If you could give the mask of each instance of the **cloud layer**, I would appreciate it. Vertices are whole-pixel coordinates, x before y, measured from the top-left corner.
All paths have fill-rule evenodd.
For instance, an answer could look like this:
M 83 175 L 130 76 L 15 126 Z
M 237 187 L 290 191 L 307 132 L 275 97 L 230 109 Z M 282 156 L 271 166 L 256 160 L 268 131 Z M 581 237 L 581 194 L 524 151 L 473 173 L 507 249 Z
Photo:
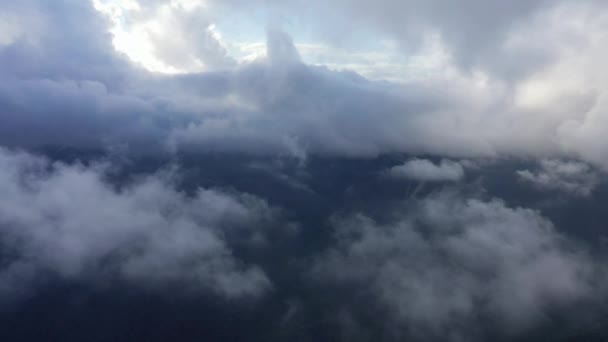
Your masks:
M 47 277 L 78 281 L 108 282 L 115 278 L 145 288 L 160 288 L 176 286 L 187 292 L 211 291 L 229 297 L 258 296 L 271 287 L 271 282 L 259 267 L 245 263 L 234 256 L 226 238 L 237 233 L 243 236 L 263 235 L 262 228 L 274 214 L 262 200 L 247 195 L 233 195 L 213 190 L 199 189 L 193 197 L 174 189 L 169 175 L 152 175 L 118 188 L 104 180 L 104 165 L 89 166 L 52 163 L 43 158 L 1 149 L 0 154 L 0 187 L 3 197 L 0 206 L 0 237 L 3 243 L 4 263 L 0 271 L 0 292 L 4 297 L 32 290 Z
M 0 3 L 0 234 L 0 300 L 22 299 L 53 283 L 135 288 L 137 293 L 180 293 L 215 299 L 269 298 L 259 318 L 312 336 L 319 330 L 336 340 L 332 318 L 361 340 L 376 338 L 454 341 L 516 336 L 534 327 L 559 322 L 555 317 L 605 296 L 603 267 L 592 251 L 570 237 L 594 233 L 593 246 L 602 244 L 604 215 L 597 207 L 607 193 L 602 178 L 608 170 L 608 47 L 608 5 L 602 1 L 398 0 L 261 1 L 257 0 L 26 0 Z M 116 151 L 135 163 L 130 172 L 116 172 L 125 165 L 113 159 L 90 161 L 105 150 Z M 173 166 L 176 160 L 188 164 L 187 180 L 181 183 Z M 62 162 L 71 153 L 89 162 Z M 299 223 L 284 222 L 281 214 L 288 211 Z M 551 202 L 557 191 L 573 195 Z M 481 199 L 495 190 L 502 199 Z M 278 235 L 295 237 L 289 244 L 279 241 Z M 315 326 L 301 329 L 309 314 Z
M 396 34 L 396 26 L 388 25 L 391 13 L 410 13 L 405 9 L 414 6 L 423 15 L 412 23 L 413 36 L 425 27 L 437 28 L 439 46 L 445 46 L 447 57 L 429 77 L 398 84 L 370 81 L 352 72 L 331 70 L 301 63 L 290 38 L 282 33 L 270 33 L 267 57 L 237 65 L 229 63 L 202 73 L 183 76 L 162 76 L 149 74 L 129 64 L 127 58 L 114 50 L 101 14 L 85 4 L 74 6 L 63 0 L 55 10 L 41 11 L 45 4 L 32 1 L 3 5 L 7 16 L 31 20 L 26 32 L 23 25 L 14 21 L 0 50 L 0 61 L 14 67 L 3 70 L 0 92 L 2 144 L 24 146 L 57 144 L 61 145 L 100 146 L 119 143 L 146 150 L 159 148 L 295 155 L 315 154 L 366 157 L 389 153 L 421 153 L 465 157 L 511 156 L 572 157 L 605 167 L 604 124 L 604 85 L 601 63 L 605 54 L 605 8 L 598 3 L 586 2 L 577 5 L 566 2 L 550 3 L 539 1 L 506 6 L 495 2 L 467 2 L 456 10 L 434 4 L 382 2 L 370 7 L 361 3 L 330 2 L 327 6 L 350 13 L 362 24 Z M 504 49 L 520 57 L 506 62 L 505 68 L 529 66 L 524 73 L 509 75 L 484 66 L 496 58 L 461 66 L 453 60 L 469 60 L 486 52 Z M 546 42 L 542 66 L 522 57 L 540 44 L 524 44 L 523 36 Z M 486 13 L 501 13 L 488 29 L 478 30 L 471 19 L 482 7 Z M 214 16 L 216 4 L 210 3 L 206 12 L 201 8 L 187 15 Z M 138 15 L 145 17 L 163 12 L 144 4 Z M 167 44 L 176 40 L 162 38 L 158 43 L 163 48 L 184 56 Z M 263 5 L 235 2 L 222 5 L 249 8 Z M 181 38 L 180 47 L 190 41 L 187 35 L 163 33 Z M 203 49 L 195 54 L 199 59 L 214 54 Z M 184 4 L 170 11 L 187 11 Z M 71 27 L 87 27 L 76 33 Z M 470 40 L 471 31 L 480 37 Z
M 556 190 L 580 196 L 589 196 L 600 181 L 601 176 L 588 165 L 584 163 L 578 162 L 554 160 L 541 160 L 540 165 L 540 170 L 535 171 L 525 170 L 517 171 L 518 176 L 523 180 L 541 189 L 550 190 Z
M 447 192 L 431 196 L 414 204 L 403 204 L 388 221 L 385 214 L 382 223 L 364 214 L 340 217 L 335 220 L 335 238 L 338 244 L 315 263 L 313 274 L 316 279 L 340 285 L 349 284 L 359 290 L 353 296 L 369 293 L 378 306 L 384 308 L 393 323 L 393 337 L 404 338 L 470 340 L 488 333 L 515 334 L 531 327 L 543 320 L 547 312 L 573 304 L 597 293 L 594 284 L 597 267 L 584 251 L 571 246 L 566 238 L 555 232 L 551 223 L 536 212 L 520 208 L 509 208 L 500 200 L 482 201 Z

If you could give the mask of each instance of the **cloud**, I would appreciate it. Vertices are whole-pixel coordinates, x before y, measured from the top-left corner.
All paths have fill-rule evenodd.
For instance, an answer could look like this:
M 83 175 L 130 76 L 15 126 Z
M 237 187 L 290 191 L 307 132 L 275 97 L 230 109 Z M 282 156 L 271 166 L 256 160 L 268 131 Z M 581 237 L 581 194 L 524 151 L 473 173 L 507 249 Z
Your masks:
M 561 156 L 576 158 L 605 168 L 605 150 L 600 135 L 602 131 L 605 85 L 597 70 L 601 70 L 600 60 L 608 51 L 600 43 L 604 38 L 601 17 L 585 20 L 595 8 L 565 5 L 545 14 L 513 36 L 512 47 L 517 52 L 523 36 L 533 36 L 550 41 L 556 46 L 551 63 L 513 82 L 491 73 L 479 72 L 468 73 L 449 64 L 441 75 L 403 83 L 372 82 L 354 73 L 334 71 L 301 63 L 275 63 L 261 60 L 240 66 L 230 78 L 230 83 L 240 85 L 232 89 L 231 96 L 242 108 L 206 120 L 194 121 L 185 128 L 177 128 L 171 132 L 169 140 L 176 145 L 220 148 L 267 153 L 303 153 L 360 157 L 369 157 L 390 153 L 424 153 L 463 158 L 506 156 L 533 157 Z M 570 34 L 579 39 L 565 39 Z
M 388 170 L 389 177 L 390 176 L 397 179 L 404 178 L 413 180 L 434 182 L 447 181 L 460 181 L 464 176 L 464 169 L 459 163 L 443 159 L 439 164 L 435 164 L 431 161 L 424 159 L 413 159 L 401 165 L 395 166 Z
M 112 23 L 113 43 L 116 49 L 125 54 L 136 63 L 151 71 L 173 73 L 199 72 L 203 70 L 234 66 L 235 61 L 227 55 L 227 51 L 205 8 L 204 1 L 173 1 L 169 2 L 149 1 L 138 2 L 134 1 L 116 2 L 100 0 L 95 0 L 95 8 L 105 15 Z
M 606 84 L 602 66 L 606 52 L 605 8 L 596 2 L 583 4 L 535 2 L 505 7 L 497 2 L 468 1 L 458 8 L 441 7 L 438 3 L 398 2 L 386 1 L 371 7 L 358 1 L 349 6 L 337 0 L 326 5 L 352 13 L 353 18 L 368 14 L 360 24 L 390 32 L 393 13 L 418 5 L 423 22 L 412 22 L 417 28 L 434 27 L 453 39 L 432 35 L 440 47 L 458 43 L 460 36 L 469 38 L 472 31 L 479 35 L 478 44 L 469 48 L 472 56 L 477 56 L 477 50 L 493 51 L 496 44 L 518 56 L 541 45 L 549 47 L 550 57 L 541 66 L 518 59 L 508 62 L 529 70 L 512 77 L 486 68 L 464 68 L 454 60 L 456 48 L 452 46 L 438 65 L 437 72 L 402 83 L 371 81 L 351 71 L 339 71 L 305 64 L 289 36 L 276 30 L 269 31 L 266 57 L 242 64 L 221 63 L 205 72 L 171 76 L 148 73 L 134 66 L 112 47 L 112 38 L 104 18 L 89 4 L 72 5 L 64 0 L 51 9 L 46 2 L 29 1 L 2 5 L 8 16 L 25 18 L 22 25 L 28 25 L 27 34 L 12 34 L 0 50 L 0 63 L 13 66 L 0 71 L 0 145 L 26 147 L 48 145 L 102 147 L 108 144 L 127 144 L 135 150 L 156 154 L 160 150 L 278 155 L 283 154 L 305 158 L 307 154 L 365 158 L 394 153 L 429 154 L 458 158 L 495 157 L 558 157 L 575 158 L 607 169 L 604 136 Z M 162 34 L 158 49 L 185 56 L 201 42 L 188 27 L 200 17 L 202 27 L 207 28 L 223 6 L 236 6 L 242 10 L 259 7 L 260 3 L 229 2 L 222 6 L 210 1 L 201 13 L 183 19 L 179 11 L 196 11 L 180 2 L 154 2 L 140 4 L 143 22 L 163 6 L 171 7 L 170 27 L 180 32 Z M 482 8 L 500 18 L 486 30 L 478 30 L 477 21 L 469 19 Z M 199 55 L 223 56 L 223 48 Z M 527 44 L 526 36 L 547 44 Z M 297 3 L 289 2 L 282 8 L 295 10 Z M 179 43 L 180 48 L 171 49 L 171 42 Z M 10 32 L 26 31 L 13 27 Z
M 517 171 L 518 176 L 523 180 L 543 190 L 555 190 L 564 192 L 579 196 L 589 196 L 600 182 L 600 175 L 587 164 L 574 161 L 563 161 L 551 159 L 540 160 L 540 169 L 535 171 L 525 170 L 521 170 Z
M 529 209 L 507 207 L 501 200 L 485 201 L 465 198 L 453 193 L 441 193 L 422 200 L 413 205 L 404 204 L 391 215 L 384 215 L 381 221 L 362 214 L 339 217 L 334 220 L 336 244 L 315 262 L 312 273 L 315 280 L 327 285 L 332 284 L 355 290 L 354 296 L 370 294 L 374 304 L 382 308 L 396 336 L 447 340 L 472 340 L 489 332 L 508 335 L 524 331 L 543 320 L 547 310 L 567 307 L 596 294 L 593 283 L 597 266 L 588 255 L 554 230 L 553 225 L 538 213 Z M 345 308 L 356 309 L 353 303 L 345 303 Z
M 211 189 L 198 189 L 192 197 L 175 189 L 171 182 L 170 174 L 154 174 L 118 187 L 106 181 L 105 165 L 89 165 L 53 163 L 41 157 L 0 149 L 0 190 L 4 196 L 0 206 L 0 241 L 3 246 L 2 266 L 0 270 L 0 293 L 3 299 L 10 298 L 21 292 L 35 291 L 37 286 L 50 279 L 103 283 L 117 279 L 137 287 L 154 289 L 177 286 L 185 293 L 211 292 L 230 298 L 256 297 L 265 293 L 273 284 L 259 266 L 246 263 L 234 255 L 230 244 L 264 234 L 263 227 L 271 225 L 276 214 L 265 202 L 251 195 L 231 194 Z
M 56 280 L 99 286 L 116 282 L 142 289 L 177 289 L 186 293 L 209 292 L 225 298 L 258 298 L 277 286 L 265 270 L 281 273 L 275 280 L 286 286 L 276 298 L 291 296 L 281 325 L 300 329 L 301 320 L 318 320 L 317 309 L 302 292 L 291 261 L 326 243 L 324 231 L 312 229 L 295 245 L 283 246 L 269 230 L 283 225 L 275 208 L 256 196 L 218 189 L 181 189 L 169 170 L 117 184 L 107 178 L 113 165 L 103 162 L 84 165 L 59 163 L 4 147 L 29 150 L 50 145 L 88 151 L 123 145 L 126 151 L 165 160 L 166 154 L 209 153 L 223 162 L 227 154 L 246 155 L 243 163 L 225 163 L 214 169 L 221 181 L 250 187 L 288 204 L 302 222 L 323 227 L 326 212 L 364 207 L 371 211 L 334 218 L 335 244 L 315 260 L 312 277 L 328 288 L 339 307 L 339 320 L 357 336 L 365 336 L 367 308 L 379 314 L 368 325 L 392 327 L 397 340 L 420 336 L 444 340 L 520 332 L 597 294 L 595 286 L 600 267 L 581 246 L 555 231 L 551 222 L 536 211 L 511 207 L 501 201 L 473 199 L 451 193 L 435 194 L 421 200 L 414 199 L 378 216 L 389 197 L 402 195 L 392 182 L 358 183 L 386 167 L 385 159 L 342 163 L 342 159 L 424 155 L 431 159 L 413 159 L 385 171 L 393 177 L 432 182 L 463 180 L 467 165 L 477 165 L 476 174 L 489 175 L 477 158 L 539 160 L 539 167 L 516 172 L 522 180 L 544 190 L 561 191 L 591 199 L 608 164 L 608 75 L 604 64 L 608 57 L 608 5 L 599 1 L 500 1 L 464 0 L 454 3 L 436 0 L 322 1 L 166 0 L 132 1 L 25 0 L 0 2 L 0 237 L 0 299 L 21 298 Z M 284 155 L 305 161 L 313 155 L 310 170 L 304 162 L 283 168 L 267 162 Z M 487 181 L 517 203 L 518 189 L 508 188 L 509 178 Z M 249 46 L 257 58 L 238 59 L 231 44 Z M 252 27 L 268 23 L 265 51 Z M 233 181 L 251 173 L 242 167 L 256 169 L 266 180 Z M 561 215 L 563 222 L 576 222 L 580 207 Z M 252 249 L 272 246 L 272 252 L 255 254 Z M 591 232 L 601 220 L 589 218 L 590 228 Z M 342 302 L 341 294 L 356 294 Z M 334 285 L 345 292 L 331 292 Z
M 52 3 L 36 0 L 25 0 L 20 2 L 4 3 L 0 5 L 3 15 L 9 18 L 19 18 L 8 22 L 13 37 L 0 46 L 0 62 L 4 65 L 10 65 L 10 68 L 3 68 L 0 72 L 1 79 L 6 82 L 10 78 L 26 79 L 67 80 L 81 81 L 86 80 L 102 82 L 111 87 L 117 83 L 129 69 L 128 63 L 114 52 L 105 22 L 87 1 L 59 0 Z
M 375 37 L 395 43 L 404 52 L 410 54 L 423 46 L 426 38 L 433 35 L 440 37 L 456 64 L 467 69 L 481 68 L 499 73 L 504 76 L 525 73 L 551 59 L 551 46 L 542 47 L 527 45 L 516 54 L 509 48 L 514 32 L 519 32 L 538 17 L 568 2 L 543 0 L 523 1 L 508 4 L 498 1 L 465 0 L 458 3 L 450 4 L 437 0 L 426 1 L 416 0 L 399 1 L 395 0 L 385 0 L 377 1 L 372 4 L 361 0 L 349 1 L 342 0 L 322 1 L 234 1 L 209 1 L 210 7 L 226 8 L 235 11 L 246 11 L 257 10 L 269 12 L 274 20 L 281 20 L 283 16 L 296 18 L 305 24 L 308 32 L 312 31 L 317 39 L 337 45 L 354 48 L 377 43 Z M 282 21 L 292 23 L 284 19 Z
M 272 64 L 281 65 L 300 62 L 301 60 L 299 53 L 291 37 L 281 30 L 275 29 L 270 29 L 267 34 L 267 57 Z

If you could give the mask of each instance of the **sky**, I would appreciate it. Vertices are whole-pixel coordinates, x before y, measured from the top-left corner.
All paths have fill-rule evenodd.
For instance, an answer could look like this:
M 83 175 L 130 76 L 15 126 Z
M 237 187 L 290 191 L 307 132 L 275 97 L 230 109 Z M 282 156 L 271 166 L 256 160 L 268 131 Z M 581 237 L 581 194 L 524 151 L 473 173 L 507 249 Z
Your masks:
M 0 320 L 1 340 L 120 341 L 604 341 L 608 336 L 605 323 L 608 292 L 606 261 L 608 181 L 608 68 L 608 3 L 596 0 L 444 0 L 282 0 L 0 0 Z

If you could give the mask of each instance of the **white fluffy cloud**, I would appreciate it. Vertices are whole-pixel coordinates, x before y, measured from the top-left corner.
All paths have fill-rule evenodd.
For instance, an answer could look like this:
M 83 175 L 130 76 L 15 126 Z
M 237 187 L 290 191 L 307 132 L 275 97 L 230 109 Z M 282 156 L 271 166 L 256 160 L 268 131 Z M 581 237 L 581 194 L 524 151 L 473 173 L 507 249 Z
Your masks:
M 232 66 L 236 62 L 229 57 L 220 37 L 207 14 L 204 1 L 168 1 L 164 2 L 154 1 L 120 1 L 94 0 L 95 8 L 105 15 L 112 23 L 113 44 L 117 50 L 125 54 L 133 61 L 149 70 L 158 72 L 173 73 L 199 72 L 206 69 Z
M 495 330 L 508 334 L 525 330 L 544 318 L 546 310 L 557 307 L 565 307 L 595 294 L 593 282 L 598 267 L 583 251 L 572 246 L 559 233 L 555 232 L 551 223 L 534 211 L 520 208 L 509 208 L 500 200 L 485 201 L 464 198 L 456 194 L 444 193 L 421 200 L 415 207 L 402 206 L 389 222 L 380 222 L 361 214 L 337 218 L 334 223 L 337 244 L 316 261 L 312 274 L 320 281 L 355 286 L 362 294 L 370 293 L 380 307 L 384 308 L 397 332 L 416 337 L 471 340 L 489 324 L 496 325 Z
M 230 235 L 255 237 L 274 214 L 262 200 L 247 195 L 229 194 L 214 190 L 199 189 L 193 197 L 173 189 L 169 175 L 155 174 L 118 188 L 104 180 L 104 166 L 64 165 L 27 154 L 0 149 L 0 240 L 3 244 L 3 262 L 0 268 L 0 294 L 13 296 L 17 293 L 35 290 L 36 284 L 50 277 L 79 281 L 93 280 L 97 283 L 116 279 L 145 288 L 153 288 L 178 285 L 185 292 L 211 291 L 224 296 L 236 298 L 261 295 L 272 286 L 262 268 L 245 263 L 234 256 L 228 242 Z

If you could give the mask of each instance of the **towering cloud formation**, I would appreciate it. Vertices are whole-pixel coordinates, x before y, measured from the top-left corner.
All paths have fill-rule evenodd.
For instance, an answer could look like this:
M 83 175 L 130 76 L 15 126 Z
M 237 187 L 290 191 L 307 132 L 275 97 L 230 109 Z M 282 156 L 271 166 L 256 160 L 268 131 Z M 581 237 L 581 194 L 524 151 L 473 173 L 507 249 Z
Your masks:
M 3 69 L 0 93 L 2 143 L 16 145 L 62 144 L 67 145 L 126 143 L 140 148 L 162 145 L 175 149 L 213 150 L 268 154 L 316 154 L 367 157 L 388 153 L 425 153 L 468 157 L 505 155 L 528 156 L 564 155 L 606 167 L 603 134 L 605 83 L 599 63 L 605 55 L 605 23 L 598 14 L 607 10 L 599 3 L 528 2 L 517 5 L 467 1 L 454 8 L 428 3 L 383 1 L 373 6 L 335 1 L 316 6 L 344 10 L 381 37 L 383 32 L 391 36 L 419 36 L 428 28 L 448 56 L 431 76 L 398 84 L 367 80 L 352 72 L 341 72 L 302 63 L 296 48 L 287 34 L 272 29 L 268 36 L 268 55 L 263 59 L 231 67 L 232 63 L 219 63 L 221 69 L 188 76 L 154 76 L 132 67 L 113 49 L 99 14 L 84 4 L 73 6 L 67 0 L 47 11 L 34 10 L 48 5 L 30 1 L 16 5 L 3 5 L 8 16 L 32 19 L 31 29 L 23 30 L 23 23 L 10 21 L 11 29 L 0 51 L 1 63 L 15 67 Z M 401 33 L 394 24 L 392 13 L 411 13 L 410 6 L 416 6 L 416 18 Z M 222 6 L 241 6 L 235 2 L 219 5 L 212 2 L 198 10 L 205 15 L 202 26 L 207 27 L 211 17 L 220 15 Z M 176 40 L 162 38 L 156 51 L 164 56 Z M 485 13 L 501 13 L 485 24 L 474 19 L 483 7 Z M 537 51 L 539 44 L 527 44 L 523 37 L 546 41 L 547 50 Z M 158 11 L 143 5 L 140 16 Z M 184 11 L 187 6 L 174 4 L 170 12 Z M 294 10 L 300 7 L 297 3 L 276 4 Z M 199 59 L 210 54 L 204 49 L 196 53 Z M 176 34 L 184 46 L 189 36 Z M 25 94 L 35 94 L 37 101 L 29 101 Z M 65 126 L 72 130 L 70 136 L 61 133 Z M 73 27 L 87 27 L 74 33 Z M 255 2 L 242 6 L 257 7 Z M 29 134 L 14 134 L 18 130 Z

